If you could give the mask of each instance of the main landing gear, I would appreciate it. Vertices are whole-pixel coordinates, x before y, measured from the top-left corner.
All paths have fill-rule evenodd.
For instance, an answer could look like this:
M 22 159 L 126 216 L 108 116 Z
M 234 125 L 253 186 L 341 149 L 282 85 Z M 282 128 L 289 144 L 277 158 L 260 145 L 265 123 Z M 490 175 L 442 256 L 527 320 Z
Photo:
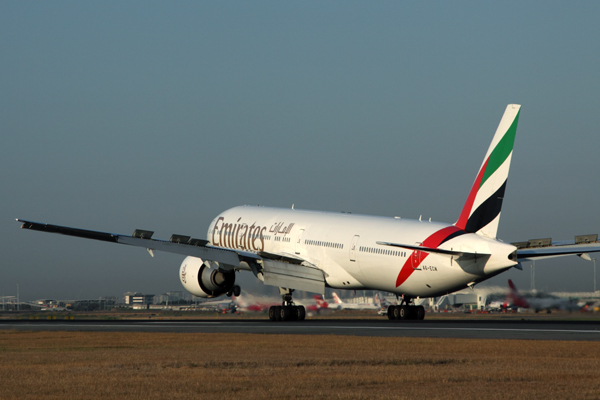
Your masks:
M 403 299 L 400 305 L 391 305 L 388 307 L 387 314 L 389 320 L 423 320 L 425 315 L 425 310 L 423 306 L 410 305 L 412 298 L 403 298 Z
M 240 296 L 241 290 L 240 286 L 236 285 L 235 285 L 225 294 L 229 297 L 233 296 L 238 297 Z
M 280 288 L 280 293 L 282 296 L 282 306 L 271 306 L 269 309 L 269 319 L 272 321 L 301 321 L 305 319 L 306 313 L 304 306 L 296 306 L 292 299 L 292 293 L 295 289 Z

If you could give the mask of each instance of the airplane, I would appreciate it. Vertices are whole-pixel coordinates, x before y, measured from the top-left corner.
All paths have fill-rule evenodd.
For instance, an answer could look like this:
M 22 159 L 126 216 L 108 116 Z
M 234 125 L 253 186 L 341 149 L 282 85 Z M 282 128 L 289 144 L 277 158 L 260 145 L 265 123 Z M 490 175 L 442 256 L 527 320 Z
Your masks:
M 231 299 L 215 301 L 208 301 L 200 302 L 197 304 L 199 308 L 207 309 L 217 311 L 221 313 L 235 312 L 236 305 L 234 295 Z
M 352 310 L 377 310 L 380 308 L 377 304 L 365 303 L 346 303 L 341 300 L 337 294 L 337 293 L 333 292 L 332 295 L 335 305 L 334 307 L 339 310 L 349 309 Z
M 310 311 L 319 312 L 323 310 L 329 309 L 331 308 L 328 302 L 326 302 L 322 296 L 323 295 L 315 295 L 313 296 L 316 302 L 316 305 L 310 305 L 305 307 Z
M 507 296 L 506 303 L 510 306 L 514 306 L 522 308 L 533 309 L 536 313 L 543 310 L 550 314 L 552 310 L 578 311 L 582 308 L 578 305 L 576 301 L 570 299 L 558 297 L 550 295 L 536 296 L 528 296 L 526 297 L 520 294 L 513 282 L 509 278 L 508 282 L 510 290 L 509 294 Z
M 509 308 L 509 303 L 505 300 L 495 300 L 486 305 L 485 308 L 486 311 L 505 311 Z
M 396 302 L 392 303 L 388 301 L 384 295 L 380 294 L 376 294 L 375 296 L 376 304 L 378 301 L 381 307 L 382 308 L 386 308 L 392 305 L 396 305 L 397 304 Z
M 261 300 L 257 300 L 254 296 L 250 296 L 250 300 L 244 295 L 236 296 L 232 295 L 235 305 L 235 312 L 265 312 L 276 302 L 268 300 L 267 301 Z
M 206 241 L 183 235 L 172 235 L 169 240 L 152 239 L 153 231 L 135 230 L 133 236 L 82 229 L 18 219 L 24 229 L 55 233 L 145 248 L 152 256 L 156 250 L 186 255 L 180 267 L 179 276 L 184 289 L 197 296 L 211 298 L 226 294 L 239 296 L 240 288 L 235 282 L 235 271 L 249 271 L 265 284 L 278 287 L 283 303 L 269 311 L 269 319 L 281 321 L 304 319 L 306 308 L 294 304 L 293 295 L 295 289 L 324 294 L 325 288 L 377 290 L 396 294 L 402 298 L 401 303 L 389 307 L 388 318 L 422 320 L 425 314 L 424 307 L 415 305 L 413 299 L 442 296 L 475 285 L 512 268 L 522 269 L 519 262 L 574 254 L 589 258 L 588 253 L 600 251 L 599 242 L 580 244 L 553 244 L 537 248 L 520 248 L 496 238 L 521 106 L 517 104 L 508 104 L 456 222 L 452 224 L 399 218 L 301 210 L 293 208 L 274 208 L 258 206 L 240 206 L 229 209 L 216 216 L 208 228 Z
M 391 303 L 387 300 L 385 296 L 380 294 L 376 294 L 375 297 L 375 302 L 380 304 L 379 305 L 378 315 L 387 316 L 388 312 L 392 312 L 394 310 L 388 307 L 397 305 L 395 304 L 397 303 Z M 392 311 L 388 311 L 388 310 L 392 310 Z
M 314 301 L 315 299 L 315 304 L 301 305 L 303 304 L 298 303 L 301 307 L 305 308 L 306 315 L 322 314 L 320 313 L 331 310 L 330 304 L 326 301 L 324 299 L 322 295 L 313 295 Z M 274 320 L 278 320 L 276 315 Z
M 580 311 L 583 312 L 591 312 L 593 313 L 600 312 L 600 302 L 598 301 L 592 301 L 588 302 L 582 307 Z
M 276 310 L 279 305 L 269 300 L 266 301 L 258 300 L 252 296 L 250 301 L 241 295 L 239 296 L 231 296 L 235 298 L 236 311 L 245 312 L 275 312 L 275 316 L 272 318 L 277 318 Z M 322 295 L 314 295 L 313 297 L 317 304 L 301 305 L 305 312 L 319 313 L 322 309 L 326 309 L 329 307 L 328 303 L 324 301 Z

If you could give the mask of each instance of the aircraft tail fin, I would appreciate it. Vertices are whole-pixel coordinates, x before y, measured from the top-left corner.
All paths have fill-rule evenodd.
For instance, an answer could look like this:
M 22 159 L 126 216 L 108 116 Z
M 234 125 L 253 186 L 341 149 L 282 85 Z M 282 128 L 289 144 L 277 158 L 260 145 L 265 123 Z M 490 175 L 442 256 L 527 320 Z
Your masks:
M 386 307 L 390 305 L 385 296 L 381 295 L 379 298 L 379 302 L 381 307 Z
M 509 303 L 516 306 L 524 308 L 529 308 L 529 304 L 525 298 L 519 293 L 516 287 L 513 282 L 509 278 L 508 282 L 510 290 L 508 297 Z
M 501 209 L 512 156 L 514 142 L 521 106 L 516 104 L 509 104 L 505 111 L 485 157 L 463 208 L 455 226 L 469 233 L 478 233 L 491 238 L 496 238 Z
M 337 294 L 338 293 L 333 292 L 332 295 L 333 298 L 335 303 L 338 304 L 343 304 L 342 300 L 341 300 Z
M 328 308 L 328 304 L 323 298 L 321 295 L 315 295 L 313 296 L 319 308 Z

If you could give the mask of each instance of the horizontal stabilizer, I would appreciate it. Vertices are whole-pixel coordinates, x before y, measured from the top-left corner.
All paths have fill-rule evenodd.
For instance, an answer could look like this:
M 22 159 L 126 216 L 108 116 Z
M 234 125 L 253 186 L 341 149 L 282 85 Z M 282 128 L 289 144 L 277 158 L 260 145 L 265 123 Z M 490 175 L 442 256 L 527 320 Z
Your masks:
M 547 258 L 551 258 L 563 256 L 576 255 L 580 255 L 583 259 L 590 260 L 589 254 L 586 258 L 584 254 L 596 252 L 600 252 L 600 243 L 596 242 L 594 243 L 576 244 L 556 245 L 534 248 L 525 248 L 517 250 L 517 262 L 530 261 Z
M 400 244 L 387 242 L 382 242 L 378 241 L 377 244 L 408 249 L 411 250 L 416 250 L 428 253 L 438 254 L 450 256 L 464 257 L 473 256 L 486 256 L 491 254 L 485 253 L 478 253 L 472 252 L 458 251 L 427 247 L 415 245 Z

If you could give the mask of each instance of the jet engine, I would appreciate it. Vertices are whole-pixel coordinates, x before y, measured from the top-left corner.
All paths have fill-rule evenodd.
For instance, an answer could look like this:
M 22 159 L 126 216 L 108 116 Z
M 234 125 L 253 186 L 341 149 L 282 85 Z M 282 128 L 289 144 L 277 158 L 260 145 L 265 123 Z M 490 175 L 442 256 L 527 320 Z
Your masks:
M 220 270 L 217 263 L 209 261 L 204 261 L 199 258 L 188 256 L 181 264 L 179 276 L 182 284 L 187 291 L 194 295 L 205 298 L 214 298 L 230 291 L 234 288 L 235 280 L 235 273 L 233 270 L 229 271 Z

